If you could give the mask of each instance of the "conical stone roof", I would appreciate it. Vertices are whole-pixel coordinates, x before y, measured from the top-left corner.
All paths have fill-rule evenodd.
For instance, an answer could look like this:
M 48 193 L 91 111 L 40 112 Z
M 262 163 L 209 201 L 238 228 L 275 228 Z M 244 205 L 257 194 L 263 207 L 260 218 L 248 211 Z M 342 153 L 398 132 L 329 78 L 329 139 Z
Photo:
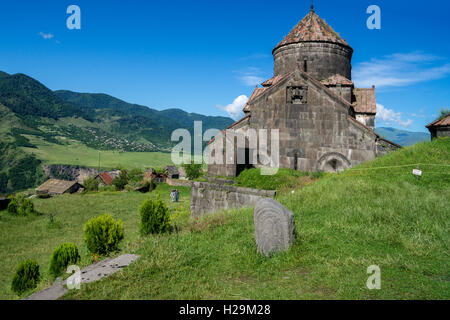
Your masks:
M 312 7 L 310 11 L 292 30 L 274 49 L 274 51 L 278 48 L 288 44 L 304 42 L 329 42 L 341 44 L 350 47 L 347 42 L 343 39 L 322 19 L 317 15 Z

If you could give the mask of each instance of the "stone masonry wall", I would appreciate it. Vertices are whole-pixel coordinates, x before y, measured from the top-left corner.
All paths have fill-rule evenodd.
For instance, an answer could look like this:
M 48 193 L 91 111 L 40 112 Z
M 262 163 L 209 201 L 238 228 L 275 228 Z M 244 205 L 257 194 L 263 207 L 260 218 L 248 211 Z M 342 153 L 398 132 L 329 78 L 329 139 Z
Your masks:
M 339 74 L 351 80 L 351 61 L 353 50 L 349 47 L 338 44 L 322 42 L 304 42 L 286 45 L 279 48 L 274 51 L 274 75 L 281 75 L 289 73 L 298 68 L 302 69 L 318 80 L 323 80 L 335 75 Z M 303 68 L 306 60 L 306 70 Z
M 335 158 L 340 170 L 374 159 L 376 155 L 375 134 L 350 120 L 347 106 L 326 92 L 324 88 L 315 85 L 297 71 L 285 81 L 281 82 L 262 96 L 257 98 L 252 105 L 252 116 L 250 126 L 255 129 L 266 128 L 279 128 L 280 140 L 280 168 L 294 168 L 297 163 L 297 169 L 303 171 L 315 171 L 320 170 Z M 306 103 L 300 104 L 286 103 L 287 86 L 300 86 L 308 88 L 307 92 Z
M 261 198 L 272 198 L 276 195 L 276 191 L 259 190 L 219 184 L 215 184 L 203 182 L 193 182 L 191 192 L 191 208 L 190 212 L 192 217 L 198 217 L 207 214 L 211 214 L 223 210 L 227 210 L 236 208 L 251 207 Z

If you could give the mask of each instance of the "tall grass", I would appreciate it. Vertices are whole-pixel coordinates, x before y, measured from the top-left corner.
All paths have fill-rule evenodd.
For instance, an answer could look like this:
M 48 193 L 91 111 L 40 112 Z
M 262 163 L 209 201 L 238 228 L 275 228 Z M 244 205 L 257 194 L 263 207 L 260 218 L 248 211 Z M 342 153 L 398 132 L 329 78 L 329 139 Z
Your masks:
M 294 193 L 281 196 L 278 200 L 295 213 L 297 243 L 287 251 L 269 259 L 258 253 L 254 242 L 253 216 L 251 208 L 223 213 L 224 218 L 213 227 L 202 230 L 143 239 L 136 251 L 143 256 L 138 263 L 104 281 L 84 286 L 81 291 L 73 291 L 65 298 L 94 299 L 448 299 L 450 295 L 449 221 L 450 181 L 450 144 L 448 140 L 439 140 L 405 149 L 338 175 L 330 175 Z M 377 264 L 381 270 L 381 290 L 370 290 L 366 287 L 367 267 Z M 423 178 L 419 181 L 412 174 L 412 167 L 376 169 L 380 167 L 413 164 L 418 162 L 442 166 L 424 166 Z

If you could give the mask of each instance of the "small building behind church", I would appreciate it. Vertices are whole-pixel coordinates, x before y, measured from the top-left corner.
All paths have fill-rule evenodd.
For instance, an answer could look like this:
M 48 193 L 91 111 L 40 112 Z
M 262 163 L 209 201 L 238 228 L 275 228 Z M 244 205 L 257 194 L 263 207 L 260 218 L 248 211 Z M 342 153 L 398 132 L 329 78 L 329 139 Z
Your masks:
M 441 137 L 450 137 L 450 113 L 447 113 L 447 114 L 437 119 L 425 127 L 429 130 L 431 135 L 431 139 L 433 139 Z

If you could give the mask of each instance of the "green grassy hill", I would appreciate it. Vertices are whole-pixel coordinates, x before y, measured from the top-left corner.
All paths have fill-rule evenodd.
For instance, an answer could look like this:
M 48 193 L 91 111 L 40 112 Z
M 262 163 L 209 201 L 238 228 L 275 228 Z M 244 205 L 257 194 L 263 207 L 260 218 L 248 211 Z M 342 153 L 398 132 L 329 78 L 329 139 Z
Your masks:
M 128 103 L 105 94 L 78 93 L 67 91 L 52 91 L 36 80 L 23 74 L 10 75 L 0 71 L 0 194 L 13 192 L 34 187 L 43 180 L 40 163 L 68 164 L 98 167 L 98 150 L 104 153 L 104 165 L 117 168 L 118 165 L 141 168 L 146 167 L 167 165 L 171 163 L 169 151 L 174 144 L 171 140 L 171 134 L 175 129 L 183 128 L 193 132 L 194 121 L 203 121 L 203 130 L 211 128 L 223 129 L 233 122 L 231 118 L 206 116 L 188 113 L 179 109 L 160 111 L 143 106 Z
M 46 214 L 56 212 L 62 229 L 49 230 L 46 217 L 15 219 L 4 213 L 0 213 L 0 232 L 8 235 L 0 246 L 2 264 L 0 298 L 14 298 L 8 288 L 14 269 L 18 262 L 26 258 L 36 258 L 46 271 L 51 251 L 59 244 L 67 241 L 74 242 L 83 249 L 84 264 L 88 263 L 88 256 L 82 242 L 82 225 L 90 218 L 108 211 L 125 222 L 125 241 L 121 252 L 141 254 L 142 258 L 122 271 L 102 281 L 85 285 L 65 296 L 66 299 L 450 299 L 449 229 L 450 225 L 450 141 L 446 139 L 423 143 L 396 152 L 336 175 L 330 174 L 291 193 L 287 188 L 277 199 L 295 214 L 297 241 L 287 252 L 276 254 L 270 259 L 258 254 L 254 240 L 253 209 L 245 209 L 216 214 L 196 221 L 188 221 L 187 215 L 189 190 L 183 190 L 182 203 L 178 209 L 169 202 L 168 188 L 158 190 L 173 210 L 173 216 L 182 218 L 182 228 L 178 233 L 160 236 L 139 237 L 137 206 L 147 196 L 135 193 L 121 194 L 94 194 L 57 197 L 52 199 L 35 201 L 37 208 Z M 368 290 L 365 285 L 368 278 L 367 267 L 377 264 L 381 269 L 381 290 Z M 411 174 L 418 162 L 423 172 L 422 180 L 418 180 Z M 47 279 L 40 288 L 49 284 Z M 296 184 L 289 180 L 290 187 Z M 300 180 L 307 175 L 299 175 Z

